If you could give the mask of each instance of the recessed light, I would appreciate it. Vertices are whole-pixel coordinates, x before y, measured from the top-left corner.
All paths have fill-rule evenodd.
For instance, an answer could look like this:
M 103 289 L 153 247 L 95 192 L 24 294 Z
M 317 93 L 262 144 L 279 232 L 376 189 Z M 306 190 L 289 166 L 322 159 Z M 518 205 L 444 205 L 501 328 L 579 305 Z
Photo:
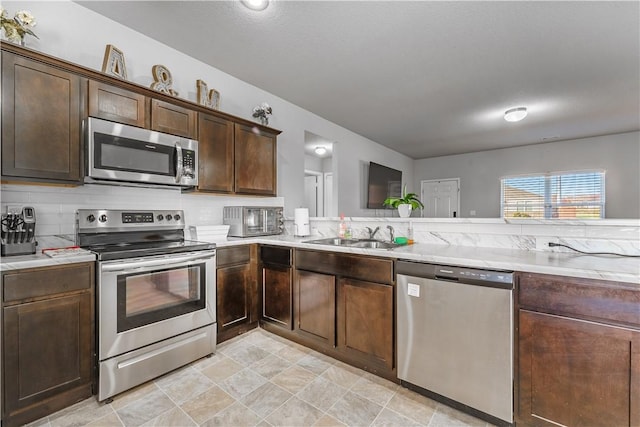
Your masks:
M 527 116 L 527 108 L 525 107 L 516 107 L 518 108 L 513 108 L 506 111 L 504 115 L 504 119 L 509 122 L 515 122 L 519 121 L 523 119 Z
M 321 146 L 316 146 L 318 147 L 315 147 L 314 151 L 316 154 L 321 156 L 322 155 L 326 154 L 327 150 L 326 148 Z
M 266 9 L 269 4 L 269 0 L 241 0 L 241 3 L 248 8 L 252 9 L 253 10 L 260 11 Z

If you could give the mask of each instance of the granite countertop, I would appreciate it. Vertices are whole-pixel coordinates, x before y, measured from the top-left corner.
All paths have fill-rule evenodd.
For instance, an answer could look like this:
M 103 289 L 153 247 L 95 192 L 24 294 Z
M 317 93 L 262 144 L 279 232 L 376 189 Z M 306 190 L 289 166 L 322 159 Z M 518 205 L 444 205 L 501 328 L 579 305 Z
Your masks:
M 258 243 L 348 253 L 443 264 L 450 264 L 478 268 L 494 269 L 569 276 L 573 277 L 608 280 L 631 283 L 640 285 L 640 258 L 609 256 L 596 256 L 565 252 L 549 252 L 463 246 L 424 244 L 418 243 L 389 250 L 356 248 L 305 243 L 305 241 L 317 239 L 324 236 L 295 237 L 291 236 L 269 236 L 258 238 L 232 238 L 216 243 L 218 247 L 234 246 L 240 244 Z
M 36 253 L 31 255 L 25 255 L 7 256 L 0 258 L 0 271 L 5 271 L 29 268 L 84 262 L 91 262 L 96 260 L 96 256 L 92 252 L 84 250 L 78 254 L 53 258 L 46 255 L 42 254 L 42 250 L 48 248 L 59 248 L 73 246 L 75 245 L 73 238 L 69 236 L 37 236 L 36 240 L 38 243 Z
M 267 244 L 299 248 L 357 254 L 434 263 L 459 265 L 468 267 L 518 271 L 569 276 L 573 277 L 608 280 L 631 283 L 640 285 L 640 258 L 608 256 L 593 256 L 563 252 L 545 252 L 524 250 L 426 244 L 419 243 L 390 250 L 380 249 L 368 249 L 304 243 L 323 236 L 298 237 L 283 235 L 252 238 L 229 238 L 223 241 L 215 241 L 218 248 L 254 243 Z M 46 266 L 59 264 L 94 261 L 96 256 L 87 250 L 78 255 L 55 258 L 51 258 L 41 253 L 44 248 L 73 246 L 73 240 L 67 236 L 40 236 L 37 254 L 6 257 L 0 258 L 0 271 Z

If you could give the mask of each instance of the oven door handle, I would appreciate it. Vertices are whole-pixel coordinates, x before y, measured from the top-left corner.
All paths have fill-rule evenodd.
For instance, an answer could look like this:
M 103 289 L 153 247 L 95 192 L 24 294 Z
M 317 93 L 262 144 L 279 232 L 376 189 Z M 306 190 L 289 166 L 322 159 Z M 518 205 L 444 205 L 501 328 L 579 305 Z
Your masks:
M 172 257 L 150 260 L 139 260 L 131 262 L 119 262 L 111 264 L 103 263 L 102 266 L 102 271 L 107 272 L 130 270 L 128 271 L 139 270 L 151 267 L 158 267 L 169 268 L 179 266 L 187 266 L 189 262 L 212 259 L 215 255 L 209 251 L 206 255 L 200 254 L 195 254 L 179 257 Z

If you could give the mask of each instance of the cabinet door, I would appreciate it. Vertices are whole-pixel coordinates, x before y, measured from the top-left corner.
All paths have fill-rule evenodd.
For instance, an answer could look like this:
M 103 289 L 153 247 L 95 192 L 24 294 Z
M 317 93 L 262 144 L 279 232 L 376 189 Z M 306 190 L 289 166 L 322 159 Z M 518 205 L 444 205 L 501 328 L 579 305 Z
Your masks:
M 192 139 L 197 139 L 197 114 L 195 111 L 166 102 L 155 99 L 151 99 L 151 129 L 158 131 L 181 136 Z
M 392 370 L 394 366 L 394 345 L 393 286 L 350 279 L 340 278 L 338 284 L 338 309 L 337 320 L 338 330 L 338 345 L 341 351 L 361 359 L 366 363 L 373 363 Z
M 234 189 L 234 152 L 233 148 L 234 128 L 233 122 L 213 116 L 200 113 L 198 123 L 199 159 L 199 178 L 198 190 L 232 193 Z
M 254 128 L 245 125 L 235 124 L 235 193 L 275 196 L 277 191 L 276 178 L 276 167 L 277 159 L 275 135 L 259 132 L 254 132 Z
M 296 271 L 295 290 L 295 329 L 302 335 L 319 341 L 328 346 L 335 347 L 335 307 L 336 281 L 335 276 L 325 274 L 303 271 Z
M 249 321 L 251 268 L 250 264 L 245 264 L 236 266 L 217 268 L 217 321 L 218 333 L 238 325 Z
M 3 350 L 4 362 L 4 412 L 7 425 L 20 424 L 36 419 L 76 402 L 78 398 L 91 396 L 91 372 L 93 364 L 92 329 L 92 292 L 83 293 L 11 306 L 4 308 Z M 66 392 L 72 392 L 63 403 L 56 397 Z M 79 390 L 84 384 L 84 389 L 80 389 L 80 395 L 72 389 Z
M 292 329 L 292 291 L 291 268 L 287 267 L 265 264 L 262 268 L 262 318 L 290 330 Z
M 106 84 L 93 81 L 89 81 L 89 103 L 88 101 L 89 115 L 91 116 L 144 128 L 149 127 L 147 111 L 148 109 L 147 103 L 148 98 L 140 94 Z
M 516 423 L 529 426 L 640 426 L 640 331 L 534 312 L 519 310 L 519 360 L 518 365 L 519 393 Z
M 81 78 L 71 73 L 3 51 L 2 56 L 2 176 L 7 177 L 17 177 L 79 182 L 82 178 L 81 165 Z

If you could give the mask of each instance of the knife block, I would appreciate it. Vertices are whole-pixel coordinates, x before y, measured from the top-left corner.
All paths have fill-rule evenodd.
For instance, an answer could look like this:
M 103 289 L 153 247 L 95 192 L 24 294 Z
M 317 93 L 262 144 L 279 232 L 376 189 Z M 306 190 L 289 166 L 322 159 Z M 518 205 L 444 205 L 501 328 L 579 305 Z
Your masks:
M 31 254 L 35 254 L 37 242 L 34 240 L 29 242 L 19 243 L 1 243 L 1 255 L 4 256 L 20 255 Z

